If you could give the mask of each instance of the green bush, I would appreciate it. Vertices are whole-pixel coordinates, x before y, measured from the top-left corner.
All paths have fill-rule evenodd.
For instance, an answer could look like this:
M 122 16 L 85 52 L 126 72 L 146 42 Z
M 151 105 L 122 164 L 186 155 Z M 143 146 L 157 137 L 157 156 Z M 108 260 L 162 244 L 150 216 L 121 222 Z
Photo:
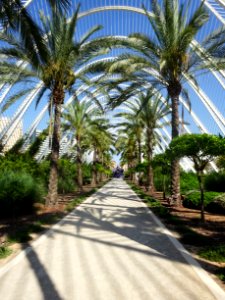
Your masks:
M 181 192 L 182 194 L 186 194 L 188 191 L 193 190 L 198 190 L 199 188 L 199 186 L 196 174 L 192 172 L 186 172 L 182 171 L 181 173 L 180 182 L 180 186 Z
M 43 185 L 36 180 L 34 180 L 32 176 L 24 172 L 20 172 L 12 173 L 11 171 L 5 172 L 0 175 L 0 217 L 12 217 L 25 214 L 32 213 L 34 208 L 33 207 L 34 202 L 41 202 L 43 198 L 44 190 Z
M 207 207 L 207 211 L 214 213 L 221 214 L 225 214 L 225 194 L 222 194 L 220 195 L 215 198 L 214 199 Z
M 0 259 L 2 259 L 8 256 L 12 253 L 12 250 L 5 246 L 0 246 Z
M 74 191 L 76 187 L 75 181 L 76 177 L 76 163 L 67 159 L 63 158 L 59 160 L 59 164 L 58 171 L 59 169 L 58 184 L 58 192 L 61 193 L 67 193 L 74 192 Z
M 70 193 L 75 191 L 76 187 L 75 183 L 73 178 L 69 177 L 64 177 L 66 178 L 60 177 L 58 179 L 58 192 L 62 194 Z
M 83 182 L 84 186 L 85 184 L 89 184 L 91 183 L 92 173 L 92 168 L 91 164 L 83 163 L 82 166 L 83 178 Z
M 200 207 L 200 192 L 198 191 L 194 191 L 196 192 L 191 192 L 185 196 L 185 198 L 183 201 L 183 206 L 189 208 L 199 209 Z M 216 192 L 205 192 L 204 195 L 204 203 L 206 208 L 208 204 L 214 200 L 214 198 L 220 195 L 220 193 Z
M 220 268 L 222 267 L 220 267 L 217 271 L 216 274 L 220 279 L 221 280 L 224 282 L 225 282 L 225 267 Z
M 204 183 L 205 187 L 206 190 L 210 191 L 221 192 L 225 192 L 225 173 L 221 173 L 213 172 L 207 175 L 206 175 Z

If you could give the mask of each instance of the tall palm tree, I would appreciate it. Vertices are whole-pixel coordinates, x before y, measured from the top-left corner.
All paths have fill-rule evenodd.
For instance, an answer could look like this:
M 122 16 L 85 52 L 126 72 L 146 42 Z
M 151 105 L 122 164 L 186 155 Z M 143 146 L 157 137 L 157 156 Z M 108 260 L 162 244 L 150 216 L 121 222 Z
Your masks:
M 100 176 L 102 176 L 102 171 L 100 175 L 99 177 L 98 175 L 98 167 L 97 169 L 98 164 L 101 164 L 103 168 L 104 166 L 108 168 L 107 164 L 110 157 L 109 153 L 112 151 L 111 147 L 114 142 L 114 138 L 113 134 L 109 131 L 110 127 L 110 124 L 108 119 L 104 118 L 104 115 L 102 118 L 98 118 L 96 123 L 93 123 L 92 127 L 90 127 L 89 133 L 87 136 L 87 143 L 89 146 L 89 151 L 93 152 L 92 178 L 92 185 L 94 186 L 101 180 Z M 106 160 L 107 162 L 105 165 Z
M 139 106 L 138 111 L 139 117 L 141 121 L 145 127 L 146 137 L 147 158 L 148 160 L 148 188 L 150 192 L 154 192 L 154 186 L 153 173 L 152 164 L 151 164 L 153 157 L 153 152 L 156 145 L 160 140 L 160 138 L 157 133 L 156 129 L 160 128 L 165 125 L 169 125 L 164 121 L 162 121 L 163 117 L 167 116 L 170 112 L 169 108 L 164 102 L 160 96 L 156 96 L 151 93 L 153 92 L 149 90 L 146 94 L 141 94 L 139 98 Z M 161 125 L 159 122 L 161 119 Z
M 94 131 L 98 130 L 98 127 L 102 120 L 101 118 L 102 112 L 98 106 L 94 105 L 92 101 L 85 101 L 81 102 L 79 101 L 75 101 L 66 107 L 66 111 L 63 114 L 64 121 L 63 126 L 63 130 L 72 136 L 73 139 L 75 139 L 76 158 L 77 168 L 77 181 L 79 189 L 82 190 L 83 186 L 82 166 L 83 156 L 84 151 L 90 148 L 90 140 L 93 140 Z
M 79 40 L 75 40 L 78 19 L 79 5 L 69 22 L 67 19 L 67 15 L 53 9 L 49 17 L 41 16 L 41 25 L 33 24 L 28 24 L 29 29 L 24 36 L 20 31 L 17 35 L 13 35 L 6 31 L 0 33 L 0 38 L 6 46 L 0 47 L 0 55 L 5 58 L 0 61 L 0 82 L 13 84 L 17 86 L 16 93 L 9 97 L 3 108 L 6 109 L 14 102 L 32 91 L 37 92 L 36 97 L 36 104 L 38 104 L 42 98 L 48 95 L 50 106 L 50 110 L 54 110 L 54 124 L 52 136 L 51 159 L 51 163 L 48 195 L 46 205 L 53 205 L 57 204 L 57 187 L 59 148 L 60 140 L 61 108 L 65 97 L 65 93 L 69 92 L 76 93 L 77 84 L 82 82 L 78 80 L 85 80 L 85 74 L 89 71 L 88 67 L 80 68 L 90 60 L 101 54 L 105 53 L 106 45 L 101 38 L 89 41 L 90 37 L 102 27 L 96 26 L 92 28 Z M 36 32 L 37 37 L 34 39 L 31 32 Z M 39 79 L 41 85 L 36 86 Z
M 0 0 L 0 21 L 2 24 L 4 28 L 13 29 L 18 29 L 18 27 L 22 29 L 23 30 L 25 30 L 24 26 L 28 20 L 33 21 L 30 18 L 28 11 L 21 0 Z M 71 5 L 71 0 L 49 0 L 47 1 L 52 8 L 61 12 L 68 9 Z
M 143 141 L 144 127 L 143 123 L 138 114 L 138 106 L 137 102 L 133 103 L 131 103 L 133 102 L 125 104 L 129 111 L 116 114 L 115 117 L 123 118 L 123 121 L 120 122 L 115 126 L 121 129 L 119 131 L 118 129 L 118 134 L 124 134 L 135 137 L 135 142 L 136 146 L 135 153 L 137 154 L 136 161 L 137 164 L 140 164 L 142 160 L 143 148 L 142 150 Z M 140 185 L 141 176 L 139 176 L 138 181 Z
M 137 164 L 138 156 L 137 142 L 135 133 L 130 128 L 125 126 L 124 128 L 120 128 L 118 131 L 118 137 L 115 143 L 115 147 L 117 151 L 121 154 L 121 165 L 127 165 L 128 169 L 130 172 L 130 179 L 134 182 L 136 181 L 134 169 Z
M 123 41 L 123 46 L 127 45 L 130 49 L 134 50 L 134 53 L 130 52 L 119 56 L 112 61 L 105 63 L 105 67 L 108 73 L 121 73 L 128 83 L 130 74 L 134 80 L 133 84 L 136 88 L 132 89 L 132 83 L 129 88 L 121 94 L 115 96 L 112 100 L 114 106 L 120 103 L 135 92 L 137 87 L 140 89 L 144 88 L 145 83 L 150 83 L 159 89 L 166 88 L 169 97 L 171 101 L 172 115 L 171 114 L 172 139 L 179 135 L 179 97 L 181 93 L 188 99 L 187 93 L 183 87 L 183 83 L 189 78 L 195 81 L 195 72 L 210 66 L 210 63 L 206 64 L 202 59 L 207 57 L 206 53 L 201 57 L 198 46 L 190 47 L 191 43 L 199 31 L 209 18 L 209 15 L 205 7 L 203 1 L 195 11 L 190 13 L 189 4 L 189 0 L 180 6 L 180 0 L 151 0 L 152 13 L 150 13 L 144 8 L 145 13 L 149 23 L 149 32 L 153 33 L 149 35 L 138 33 L 131 34 L 127 39 Z M 172 163 L 172 196 L 175 202 L 179 204 L 180 195 L 179 174 L 179 159 L 174 159 Z M 119 84 L 119 92 L 122 88 Z M 117 80 L 120 84 L 122 79 Z
M 153 172 L 151 162 L 153 158 L 154 147 L 159 139 L 156 129 L 160 128 L 165 125 L 169 125 L 166 122 L 162 121 L 163 117 L 164 117 L 170 113 L 170 110 L 161 97 L 154 95 L 153 90 L 149 90 L 145 93 L 139 93 L 139 94 L 135 101 L 130 102 L 130 103 L 126 105 L 130 108 L 130 112 L 122 113 L 118 115 L 118 116 L 127 118 L 127 122 L 120 123 L 117 125 L 121 126 L 121 125 L 126 127 L 126 130 L 133 129 L 137 129 L 133 132 L 136 132 L 136 138 L 139 146 L 139 142 L 140 136 L 139 136 L 141 129 L 145 136 L 147 153 L 148 167 L 148 190 L 152 192 L 154 189 Z M 133 127 L 135 123 L 136 127 Z M 161 123 L 158 122 L 161 120 Z

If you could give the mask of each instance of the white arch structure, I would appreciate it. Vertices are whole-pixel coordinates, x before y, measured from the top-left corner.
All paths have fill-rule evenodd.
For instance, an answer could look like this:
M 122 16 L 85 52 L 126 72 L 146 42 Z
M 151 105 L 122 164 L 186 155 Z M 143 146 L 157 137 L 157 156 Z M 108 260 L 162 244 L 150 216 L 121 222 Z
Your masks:
M 195 86 L 188 78 L 189 84 L 198 96 L 201 101 L 205 106 L 221 131 L 225 136 L 225 119 L 213 103 L 205 93 L 200 89 Z M 41 83 L 35 91 L 25 98 L 25 99 L 14 115 L 10 123 L 4 131 L 0 133 L 0 137 L 5 136 L 10 136 L 14 129 L 22 118 L 34 98 L 41 87 Z M 112 10 L 120 10 L 128 11 L 140 14 L 145 14 L 143 10 L 139 8 L 131 6 L 112 5 L 108 6 L 97 7 L 86 11 L 79 14 L 79 19 L 96 13 Z M 220 4 L 224 9 L 224 3 L 220 0 L 213 1 L 211 0 L 206 0 L 205 4 L 210 10 L 218 19 L 221 23 L 225 25 L 225 12 L 223 15 L 219 9 L 218 9 Z M 47 104 L 41 111 L 35 119 L 31 126 L 29 130 L 29 134 L 32 134 L 42 119 L 44 115 L 47 110 Z M 225 72 L 219 72 L 219 76 L 216 71 L 210 71 L 224 89 L 225 87 Z M 0 102 L 4 101 L 12 86 L 10 84 L 9 86 L 1 85 L 0 90 L 2 93 L 0 96 Z M 202 132 L 207 132 L 205 127 L 194 112 L 191 112 L 191 116 L 198 127 Z M 24 6 L 28 6 L 33 0 L 23 1 Z M 187 108 L 184 100 L 181 98 L 181 103 Z M 197 45 L 197 41 L 193 41 L 193 46 Z M 200 51 L 202 49 L 199 47 Z M 148 13 L 151 14 L 151 12 Z

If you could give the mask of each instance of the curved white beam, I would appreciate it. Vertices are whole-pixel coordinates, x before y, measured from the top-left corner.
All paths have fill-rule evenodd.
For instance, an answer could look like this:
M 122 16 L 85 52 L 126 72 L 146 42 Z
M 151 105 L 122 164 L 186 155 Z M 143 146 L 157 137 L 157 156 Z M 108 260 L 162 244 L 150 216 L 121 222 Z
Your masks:
M 83 12 L 79 14 L 78 18 L 81 18 L 89 15 L 92 14 L 103 11 L 112 10 L 122 10 L 129 11 L 145 15 L 145 13 L 143 9 L 138 8 L 130 6 L 124 6 L 118 5 L 120 6 L 109 6 L 99 7 Z M 33 1 L 31 0 L 27 1 L 24 1 L 24 5 L 26 6 L 30 4 Z M 218 79 L 221 84 L 221 82 L 218 77 L 214 73 L 214 76 Z M 151 15 L 154 15 L 150 12 L 147 12 Z
M 225 25 L 225 21 L 224 17 L 212 4 L 212 1 L 207 0 L 201 0 L 202 2 L 204 1 L 204 3 L 217 18 L 223 25 Z M 214 3 L 216 2 L 220 5 L 223 5 L 224 8 L 224 3 L 220 0 L 215 0 L 217 1 L 213 1 Z
M 7 127 L 0 133 L 0 140 L 4 136 L 7 138 L 3 140 L 6 142 L 9 139 L 10 135 L 16 127 L 22 118 L 24 114 L 28 108 L 39 91 L 42 85 L 42 83 L 39 83 L 36 87 L 23 102 L 15 113 L 11 121 Z

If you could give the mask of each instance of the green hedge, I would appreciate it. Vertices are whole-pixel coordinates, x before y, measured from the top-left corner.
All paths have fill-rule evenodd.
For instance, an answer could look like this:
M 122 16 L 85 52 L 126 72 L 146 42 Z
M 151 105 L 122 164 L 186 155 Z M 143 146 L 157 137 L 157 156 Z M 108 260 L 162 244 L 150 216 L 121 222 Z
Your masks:
M 204 185 L 205 185 L 205 189 L 209 191 L 221 192 L 225 192 L 225 173 L 221 173 L 213 172 L 205 176 Z
M 185 196 L 185 198 L 183 201 L 183 206 L 189 208 L 199 209 L 200 207 L 200 192 L 198 191 L 194 191 L 196 192 L 191 192 Z M 220 195 L 220 193 L 216 192 L 205 192 L 204 195 L 204 203 L 206 208 L 208 204 L 214 200 L 214 198 Z
M 199 188 L 199 186 L 196 174 L 192 172 L 186 172 L 182 171 L 181 173 L 180 180 L 180 186 L 181 192 L 182 194 L 186 194 L 188 191 L 193 190 L 198 190 Z
M 207 207 L 207 211 L 214 213 L 221 214 L 225 214 L 225 194 L 221 194 L 215 198 Z
M 20 215 L 28 214 L 33 212 L 33 204 L 36 202 L 42 202 L 43 197 L 44 193 L 44 188 L 42 184 L 38 180 L 34 179 L 31 175 L 24 172 L 19 172 L 13 173 L 10 171 L 4 171 L 0 176 L 0 217 L 12 217 Z

